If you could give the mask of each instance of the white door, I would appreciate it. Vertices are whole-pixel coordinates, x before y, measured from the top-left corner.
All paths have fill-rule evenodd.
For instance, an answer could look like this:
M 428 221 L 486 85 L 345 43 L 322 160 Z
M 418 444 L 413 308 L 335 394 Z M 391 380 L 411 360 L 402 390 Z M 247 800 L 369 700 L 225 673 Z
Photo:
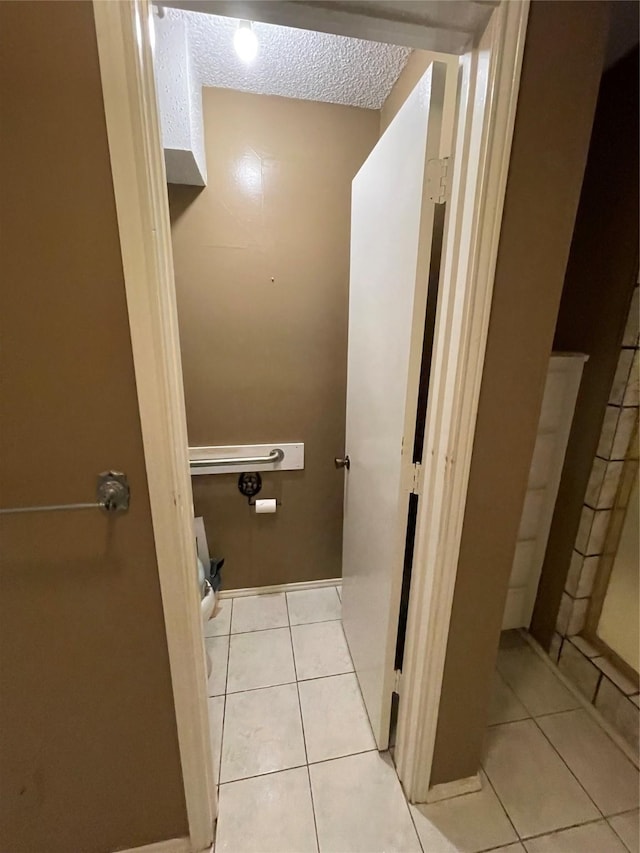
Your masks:
M 503 618 L 503 630 L 530 626 L 550 530 L 579 388 L 586 356 L 581 354 L 557 354 L 551 355 L 544 393 L 536 442 L 533 455 Z
M 378 748 L 385 749 L 388 744 L 395 655 L 409 500 L 414 474 L 413 456 L 432 239 L 436 204 L 428 199 L 433 187 L 429 176 L 438 174 L 438 159 L 445 85 L 445 67 L 436 63 L 427 70 L 354 179 L 352 187 L 351 246 L 346 446 L 351 466 L 346 472 L 343 559 L 343 625 Z

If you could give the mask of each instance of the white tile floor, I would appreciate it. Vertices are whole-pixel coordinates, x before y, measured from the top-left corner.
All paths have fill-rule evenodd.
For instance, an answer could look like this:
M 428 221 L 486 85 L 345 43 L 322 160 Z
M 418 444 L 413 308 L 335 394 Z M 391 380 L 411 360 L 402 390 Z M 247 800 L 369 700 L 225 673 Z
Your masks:
M 481 791 L 426 806 L 407 806 L 390 755 L 377 753 L 341 627 L 339 590 L 332 587 L 317 590 L 223 600 L 221 614 L 207 626 L 206 639 L 215 666 L 209 681 L 210 725 L 217 776 L 220 780 L 216 853 L 378 853 L 477 853 L 488 850 L 515 853 L 638 853 L 638 771 L 549 668 L 518 635 L 506 634 L 499 655 L 483 766 Z

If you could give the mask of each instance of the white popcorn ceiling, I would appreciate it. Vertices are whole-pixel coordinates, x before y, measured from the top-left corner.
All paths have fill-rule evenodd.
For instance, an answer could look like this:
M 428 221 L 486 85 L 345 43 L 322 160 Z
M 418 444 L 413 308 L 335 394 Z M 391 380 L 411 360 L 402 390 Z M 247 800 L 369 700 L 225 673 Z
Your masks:
M 238 25 L 238 20 L 201 13 L 180 11 L 166 8 L 165 15 L 184 17 L 187 21 L 192 62 L 196 78 L 205 86 L 220 87 L 255 93 L 348 105 L 377 110 L 381 108 L 410 55 L 410 48 L 256 22 L 253 27 L 259 42 L 258 54 L 249 66 L 240 60 L 233 47 L 233 37 Z

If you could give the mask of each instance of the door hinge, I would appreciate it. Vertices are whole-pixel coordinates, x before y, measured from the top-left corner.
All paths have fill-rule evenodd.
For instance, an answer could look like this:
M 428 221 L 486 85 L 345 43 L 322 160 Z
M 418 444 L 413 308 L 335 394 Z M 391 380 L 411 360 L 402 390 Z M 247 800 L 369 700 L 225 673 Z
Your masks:
M 402 672 L 401 670 L 394 670 L 394 679 L 393 692 L 400 695 Z
M 447 201 L 449 186 L 449 158 L 441 158 L 427 161 L 426 167 L 427 191 L 428 199 L 436 204 L 442 204 Z
M 412 464 L 412 478 L 410 492 L 411 494 L 420 495 L 422 490 L 422 463 L 417 462 Z

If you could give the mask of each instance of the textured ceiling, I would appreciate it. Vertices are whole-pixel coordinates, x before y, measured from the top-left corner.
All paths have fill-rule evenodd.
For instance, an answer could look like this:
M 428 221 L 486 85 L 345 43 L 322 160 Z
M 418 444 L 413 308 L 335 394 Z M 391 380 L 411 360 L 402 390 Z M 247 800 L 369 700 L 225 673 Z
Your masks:
M 165 15 L 182 17 L 187 20 L 193 70 L 202 85 L 220 87 L 256 93 L 349 105 L 373 109 L 380 109 L 411 53 L 409 48 L 255 22 L 253 26 L 259 42 L 259 53 L 251 64 L 246 66 L 238 57 L 233 47 L 233 37 L 238 25 L 238 20 L 217 16 L 166 8 Z

